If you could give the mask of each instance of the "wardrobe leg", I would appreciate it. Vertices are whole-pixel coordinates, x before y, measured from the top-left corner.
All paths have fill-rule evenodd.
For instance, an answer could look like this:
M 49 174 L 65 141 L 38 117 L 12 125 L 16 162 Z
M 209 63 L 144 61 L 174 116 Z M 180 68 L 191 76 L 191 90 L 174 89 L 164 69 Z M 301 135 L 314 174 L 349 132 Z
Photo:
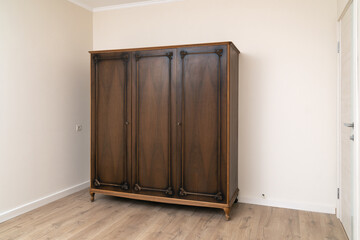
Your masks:
M 223 209 L 225 213 L 225 217 L 227 221 L 230 220 L 230 209 L 231 208 L 227 207 Z
M 90 192 L 91 200 L 91 202 L 94 202 L 95 197 L 94 199 L 95 196 L 95 193 Z

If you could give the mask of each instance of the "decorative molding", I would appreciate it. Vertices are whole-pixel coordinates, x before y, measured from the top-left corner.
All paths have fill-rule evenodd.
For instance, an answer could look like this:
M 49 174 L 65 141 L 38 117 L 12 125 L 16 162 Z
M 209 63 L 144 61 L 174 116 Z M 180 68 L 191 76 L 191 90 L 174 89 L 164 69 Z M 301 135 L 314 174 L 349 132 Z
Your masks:
M 336 205 L 331 205 L 311 203 L 294 202 L 277 200 L 265 199 L 256 198 L 248 197 L 243 197 L 239 196 L 239 201 L 240 203 L 244 203 L 258 205 L 283 208 L 299 210 L 315 212 L 326 213 L 331 214 L 335 214 Z
M 88 5 L 81 2 L 82 1 L 74 0 L 67 0 L 70 2 L 83 8 L 89 11 L 93 12 L 93 8 L 89 6 Z
M 135 184 L 134 186 L 134 190 L 137 192 L 141 191 L 142 188 L 138 185 L 140 184 Z
M 138 61 L 142 58 L 141 57 L 139 54 L 135 54 L 135 60 Z
M 182 187 L 180 187 L 179 192 L 179 196 L 184 197 L 189 196 L 187 195 L 199 196 L 215 198 L 218 201 L 222 201 L 223 199 L 223 194 L 220 192 L 219 192 L 215 194 L 199 193 L 192 192 L 188 192 Z
M 166 195 L 171 196 L 175 193 L 174 192 L 172 188 L 173 187 L 168 187 L 168 188 L 165 192 Z
M 215 199 L 218 201 L 222 201 L 223 199 L 223 194 L 220 192 L 219 192 L 215 195 Z
M 172 60 L 173 56 L 173 52 L 170 52 L 166 53 L 166 56 L 170 59 L 168 60 Z
M 180 52 L 181 58 L 181 59 L 185 59 L 184 58 L 188 53 L 186 51 L 182 51 Z
M 94 63 L 97 64 L 99 59 L 97 55 L 94 55 L 93 58 Z
M 144 187 L 140 186 L 137 182 L 133 187 L 134 191 L 138 192 L 143 191 L 153 191 L 162 192 L 166 194 L 167 196 L 171 196 L 175 193 L 174 192 L 171 186 L 170 186 L 166 189 L 162 189 L 152 188 Z
M 141 55 L 137 53 L 136 55 L 135 53 L 135 60 L 138 61 L 142 58 L 147 58 L 162 57 L 168 57 L 170 61 L 170 64 L 173 57 L 173 52 L 167 52 L 166 54 L 154 55 Z
M 156 0 L 142 1 L 130 3 L 120 4 L 107 6 L 99 7 L 92 7 L 87 4 L 84 3 L 80 0 L 68 0 L 68 1 L 85 9 L 92 12 L 97 12 L 114 10 L 126 8 L 137 7 L 147 6 L 150 5 L 166 3 L 182 1 L 184 0 Z
M 108 6 L 102 7 L 93 8 L 92 10 L 93 12 L 97 12 L 113 10 L 121 9 L 125 8 L 138 7 L 146 6 L 150 5 L 166 3 L 182 1 L 184 0 L 151 0 L 149 1 L 145 1 L 130 3 L 115 5 Z
M 353 0 L 348 0 L 347 4 L 344 6 L 344 8 L 341 13 L 339 17 L 338 16 L 338 21 L 340 21 L 344 16 L 349 8 L 353 2 Z
M 69 195 L 87 188 L 89 188 L 90 184 L 89 181 L 87 181 L 80 184 L 76 185 L 51 194 L 28 203 L 22 205 L 4 212 L 0 213 L 0 223 L 25 213 L 40 207 L 52 202 Z
M 220 57 L 221 57 L 223 53 L 223 49 L 218 49 L 214 52 Z
M 119 59 L 125 62 L 126 64 L 129 60 L 129 56 L 128 54 L 124 54 L 120 56 L 106 57 L 102 56 L 104 57 L 102 57 L 98 55 L 93 55 L 93 58 L 95 65 L 98 61 L 103 60 L 119 60 Z
M 127 63 L 129 60 L 129 55 L 127 54 L 123 56 L 122 60 Z
M 179 191 L 179 196 L 184 197 L 188 194 L 187 193 L 182 186 Z
M 106 183 L 101 182 L 97 179 L 95 179 L 94 182 L 94 186 L 97 187 L 105 186 L 118 187 L 123 190 L 129 190 L 129 184 L 126 180 L 120 184 Z
M 97 187 L 101 186 L 101 184 L 98 179 L 95 179 L 94 181 L 94 185 Z

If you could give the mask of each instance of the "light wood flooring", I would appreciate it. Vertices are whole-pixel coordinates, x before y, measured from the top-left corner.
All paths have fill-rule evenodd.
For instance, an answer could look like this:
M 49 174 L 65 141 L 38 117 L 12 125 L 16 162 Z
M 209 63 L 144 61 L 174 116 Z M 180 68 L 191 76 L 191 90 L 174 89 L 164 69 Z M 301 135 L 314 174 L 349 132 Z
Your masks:
M 340 222 L 334 215 L 309 212 L 238 203 L 234 205 L 231 214 L 231 221 L 225 221 L 224 210 L 163 204 L 132 200 L 100 195 L 95 195 L 95 202 L 91 203 L 88 189 L 79 192 L 17 217 L 0 224 L 0 240 L 19 239 L 29 239 L 33 240 L 50 239 L 70 239 L 74 240 L 89 239 L 99 239 L 103 240 L 112 239 L 130 240 L 141 239 L 151 240 L 174 239 L 232 239 L 236 240 L 269 239 L 279 240 L 294 239 L 320 240 L 327 239 L 347 239 Z

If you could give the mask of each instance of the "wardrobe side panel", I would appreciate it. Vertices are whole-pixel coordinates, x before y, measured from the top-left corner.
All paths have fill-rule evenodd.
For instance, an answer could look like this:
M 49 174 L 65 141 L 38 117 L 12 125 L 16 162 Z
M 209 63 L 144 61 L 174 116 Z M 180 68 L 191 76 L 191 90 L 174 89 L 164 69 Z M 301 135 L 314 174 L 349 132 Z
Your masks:
M 239 55 L 237 51 L 230 45 L 230 63 L 229 61 L 230 67 L 230 84 L 229 88 L 230 92 L 230 148 L 230 183 L 229 198 L 231 199 L 238 187 L 238 123 L 239 119 L 238 114 L 238 108 L 239 76 Z

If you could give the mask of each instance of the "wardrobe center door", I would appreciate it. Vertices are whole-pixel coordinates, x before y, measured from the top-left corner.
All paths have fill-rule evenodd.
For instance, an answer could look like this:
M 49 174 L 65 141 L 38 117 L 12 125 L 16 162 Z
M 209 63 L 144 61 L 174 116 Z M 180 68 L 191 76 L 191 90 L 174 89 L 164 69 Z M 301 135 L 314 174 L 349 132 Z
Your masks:
M 180 155 L 181 163 L 181 179 L 179 195 L 184 198 L 207 201 L 224 201 L 226 197 L 226 105 L 226 47 L 222 46 L 212 46 L 210 47 L 204 47 L 180 49 L 179 53 L 178 76 L 181 82 L 179 94 L 181 99 L 179 105 L 181 108 L 178 112 L 178 118 L 181 123 L 181 151 Z
M 129 189 L 128 164 L 128 137 L 130 133 L 128 131 L 128 116 L 130 105 L 128 104 L 129 94 L 129 78 L 130 68 L 127 54 L 119 56 L 101 57 L 102 56 L 95 57 L 96 94 L 95 95 L 96 102 L 95 113 L 96 136 L 95 140 L 96 144 L 96 148 L 95 171 L 95 179 L 92 180 L 95 187 L 107 187 L 113 190 L 125 190 Z
M 133 164 L 134 166 L 133 174 L 134 178 L 134 190 L 139 193 L 163 196 L 172 196 L 174 192 L 173 187 L 173 145 L 174 145 L 172 129 L 175 125 L 175 106 L 174 102 L 175 96 L 174 75 L 173 67 L 174 69 L 173 59 L 174 51 L 170 49 L 166 50 L 144 51 L 134 52 L 133 69 L 133 107 L 135 123 L 133 130 L 134 142 Z

